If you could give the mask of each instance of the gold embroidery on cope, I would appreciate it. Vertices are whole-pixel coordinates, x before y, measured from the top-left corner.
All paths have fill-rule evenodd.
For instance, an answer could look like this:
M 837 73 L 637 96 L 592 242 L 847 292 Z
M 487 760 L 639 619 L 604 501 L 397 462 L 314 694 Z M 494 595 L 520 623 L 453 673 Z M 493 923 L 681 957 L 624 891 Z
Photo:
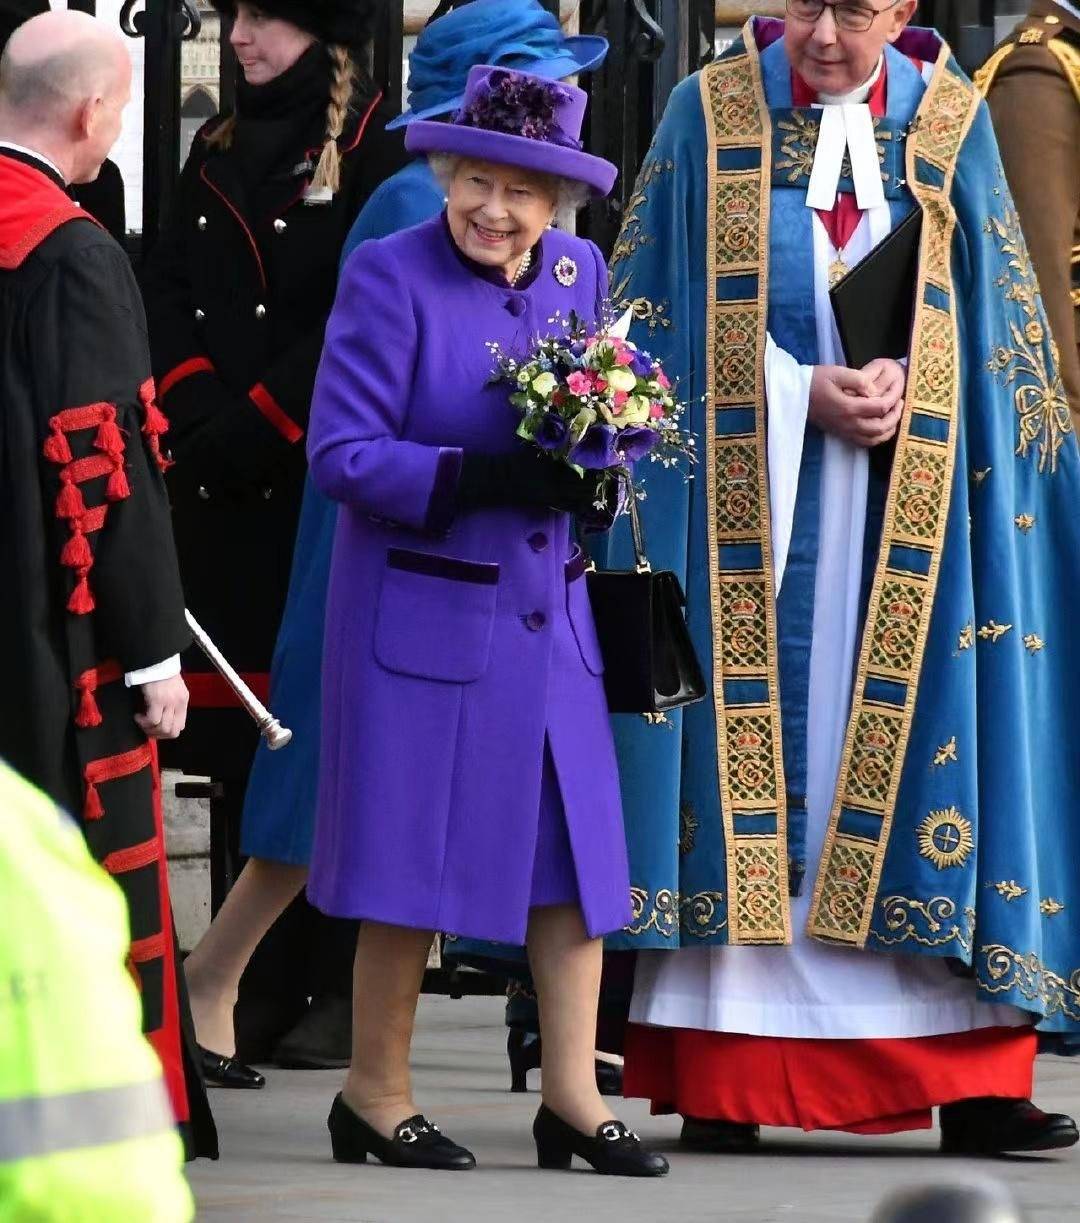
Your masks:
M 1013 629 L 1014 626 L 1010 624 L 999 624 L 992 619 L 988 623 L 979 629 L 977 635 L 981 640 L 988 641 L 995 644 L 1004 636 Z
M 961 631 L 958 640 L 958 651 L 964 651 L 971 649 L 975 643 L 975 632 L 973 623 L 968 623 Z
M 924 946 L 939 947 L 955 941 L 967 952 L 973 944 L 975 920 L 975 908 L 964 908 L 960 922 L 956 920 L 957 906 L 954 900 L 941 896 L 925 901 L 895 895 L 882 898 L 881 905 L 888 934 L 873 931 L 873 937 L 881 943 L 892 946 L 911 941 Z
M 1000 944 L 991 944 L 980 947 L 980 955 L 985 959 L 985 970 L 989 981 L 979 981 L 979 987 L 989 993 L 998 994 L 1016 990 L 1027 1000 L 1040 1002 L 1048 1019 L 1060 1013 L 1080 1022 L 1080 968 L 1075 969 L 1067 978 L 1046 967 L 1036 954 L 1019 952 Z
M 1036 523 L 1035 516 L 1028 514 L 1019 514 L 1014 520 L 1016 527 L 1024 534 L 1029 533 Z
M 940 810 L 932 811 L 918 827 L 917 834 L 920 855 L 929 860 L 939 870 L 963 866 L 970 856 L 974 848 L 972 824 L 953 806 Z
M 1022 887 L 1014 880 L 991 882 L 986 884 L 987 888 L 995 889 L 1001 897 L 1008 902 L 1012 902 L 1028 894 L 1029 889 Z
M 948 68 L 949 51 L 943 45 L 906 146 L 907 181 L 924 213 L 909 379 L 910 391 L 898 437 L 881 544 L 862 647 L 838 786 L 809 920 L 809 933 L 819 939 L 862 947 L 868 939 L 910 733 L 935 594 L 949 508 L 956 451 L 958 388 L 958 329 L 952 280 L 951 250 L 956 218 L 950 199 L 957 158 L 980 101 L 971 86 Z M 870 802 L 858 773 L 867 756 L 867 683 L 876 678 L 898 681 L 906 687 L 905 703 L 892 708 L 893 743 L 882 750 L 876 771 L 879 777 Z M 881 812 L 881 830 L 876 840 L 841 833 L 840 822 L 844 805 Z M 889 567 L 894 543 L 906 540 L 931 554 L 926 574 Z M 935 444 L 915 434 L 914 415 L 933 416 L 949 423 L 944 441 Z M 949 308 L 928 304 L 925 297 L 928 283 L 943 289 Z M 920 163 L 928 162 L 940 171 L 940 183 L 920 182 Z M 956 853 L 956 845 L 935 846 L 935 853 Z M 962 841 L 963 826 L 958 821 L 952 825 Z
M 710 147 L 707 220 L 707 282 L 718 290 L 708 295 L 707 344 L 707 393 L 708 527 L 713 645 L 713 696 L 717 735 L 718 781 L 727 855 L 728 939 L 731 944 L 790 944 L 786 808 L 778 686 L 778 652 L 766 461 L 764 357 L 768 280 L 768 235 L 772 167 L 766 152 L 756 170 L 721 170 L 717 154 L 724 149 L 770 150 L 772 135 L 756 46 L 749 23 L 743 35 L 748 51 L 710 64 L 701 74 L 701 94 Z M 764 683 L 769 703 L 738 707 L 726 704 L 724 680 L 738 677 Z M 691 934 L 714 929 L 712 909 L 721 893 L 704 892 L 690 899 L 684 926 Z M 721 547 L 734 543 L 760 548 L 760 568 L 722 571 Z M 721 417 L 728 408 L 753 409 L 754 431 L 735 435 L 724 430 Z M 753 300 L 728 300 L 724 281 L 757 274 L 757 297 Z M 775 833 L 748 835 L 737 831 L 737 819 L 751 814 L 773 821 Z
M 1024 636 L 1023 641 L 1025 646 L 1031 655 L 1037 654 L 1045 648 L 1045 643 L 1037 634 L 1031 633 Z
M 942 767 L 948 763 L 953 763 L 958 762 L 958 752 L 956 736 L 952 736 L 948 742 L 940 747 L 935 754 L 933 764 L 938 767 Z
M 633 935 L 642 935 L 653 929 L 666 938 L 671 938 L 677 935 L 679 927 L 679 894 L 666 889 L 658 890 L 654 899 L 646 888 L 631 887 L 632 918 L 630 923 L 624 928 L 626 933 Z
M 1041 901 L 1039 907 L 1041 913 L 1046 916 L 1055 916 L 1065 910 L 1065 905 L 1056 899 L 1047 897 Z
M 973 470 L 972 474 L 972 478 L 976 486 L 981 486 L 989 476 L 992 470 L 991 466 L 986 468 Z
M 622 272 L 622 264 L 639 249 L 655 243 L 656 239 L 645 227 L 643 215 L 648 199 L 648 190 L 662 175 L 675 171 L 674 161 L 667 159 L 648 159 L 643 166 L 633 193 L 625 209 L 621 229 L 612 253 L 612 298 L 620 312 L 631 309 L 636 320 L 647 324 L 651 335 L 672 326 L 669 300 L 654 303 L 642 295 L 633 296 L 631 292 L 632 274 Z

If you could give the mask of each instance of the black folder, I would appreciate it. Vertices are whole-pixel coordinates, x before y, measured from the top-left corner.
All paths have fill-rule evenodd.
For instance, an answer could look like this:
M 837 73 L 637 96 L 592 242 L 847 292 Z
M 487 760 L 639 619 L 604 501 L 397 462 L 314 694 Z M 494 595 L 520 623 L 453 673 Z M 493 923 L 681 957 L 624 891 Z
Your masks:
M 850 368 L 861 369 L 875 359 L 884 357 L 898 359 L 908 356 L 914 313 L 922 219 L 922 210 L 918 206 L 854 268 L 830 290 L 830 297 L 847 364 Z

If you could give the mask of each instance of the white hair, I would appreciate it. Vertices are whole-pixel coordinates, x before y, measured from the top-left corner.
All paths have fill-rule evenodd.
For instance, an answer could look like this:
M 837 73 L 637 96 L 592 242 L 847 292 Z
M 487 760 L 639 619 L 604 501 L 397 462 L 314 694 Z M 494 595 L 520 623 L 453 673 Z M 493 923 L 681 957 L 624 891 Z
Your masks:
M 557 213 L 577 213 L 588 201 L 591 192 L 586 184 L 573 179 L 529 170 L 529 174 L 544 183 L 555 201 Z M 428 159 L 432 171 L 443 190 L 448 191 L 462 164 L 469 159 L 458 155 L 437 153 L 430 155 Z

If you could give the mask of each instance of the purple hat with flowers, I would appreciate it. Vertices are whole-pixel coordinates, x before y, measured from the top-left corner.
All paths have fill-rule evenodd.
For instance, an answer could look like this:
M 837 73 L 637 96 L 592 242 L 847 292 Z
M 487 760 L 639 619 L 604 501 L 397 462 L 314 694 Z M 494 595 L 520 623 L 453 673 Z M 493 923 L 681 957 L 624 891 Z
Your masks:
M 609 195 L 618 173 L 615 165 L 585 152 L 580 138 L 588 95 L 577 87 L 532 74 L 481 64 L 470 69 L 463 106 L 452 123 L 420 121 L 409 124 L 405 145 L 412 153 L 457 156 L 517 167 L 585 183 L 598 195 Z

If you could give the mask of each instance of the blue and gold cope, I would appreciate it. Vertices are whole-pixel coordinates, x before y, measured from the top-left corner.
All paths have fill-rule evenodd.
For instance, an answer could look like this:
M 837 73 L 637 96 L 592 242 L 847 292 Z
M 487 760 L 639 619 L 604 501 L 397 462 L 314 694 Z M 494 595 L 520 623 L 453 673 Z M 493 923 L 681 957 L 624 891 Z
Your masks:
M 906 406 L 889 478 L 870 476 L 862 639 L 844 749 L 822 861 L 806 861 L 806 738 L 811 630 L 815 590 L 822 435 L 807 428 L 790 556 L 779 601 L 774 590 L 769 514 L 764 369 L 766 330 L 804 365 L 817 363 L 811 220 L 804 189 L 817 132 L 814 111 L 794 108 L 780 24 L 755 19 L 725 55 L 676 89 L 631 199 L 613 261 L 612 292 L 637 320 L 632 336 L 677 375 L 703 458 L 691 481 L 657 467 L 643 472 L 651 558 L 684 578 L 691 635 L 711 671 L 713 698 L 657 725 L 617 718 L 636 917 L 617 945 L 641 948 L 791 942 L 790 896 L 816 878 L 807 932 L 820 940 L 856 949 L 949 957 L 967 966 L 984 995 L 1037 1013 L 1044 1031 L 1080 1032 L 1080 757 L 1067 744 L 1079 710 L 1080 645 L 1069 617 L 1080 596 L 1080 462 L 1041 300 L 1003 174 L 987 110 L 943 43 L 931 31 L 911 30 L 888 50 L 888 118 L 877 126 L 882 176 L 895 224 L 915 206 L 924 213 Z M 616 567 L 630 562 L 629 540 L 618 531 L 606 560 Z M 904 51 L 933 62 L 929 84 Z

